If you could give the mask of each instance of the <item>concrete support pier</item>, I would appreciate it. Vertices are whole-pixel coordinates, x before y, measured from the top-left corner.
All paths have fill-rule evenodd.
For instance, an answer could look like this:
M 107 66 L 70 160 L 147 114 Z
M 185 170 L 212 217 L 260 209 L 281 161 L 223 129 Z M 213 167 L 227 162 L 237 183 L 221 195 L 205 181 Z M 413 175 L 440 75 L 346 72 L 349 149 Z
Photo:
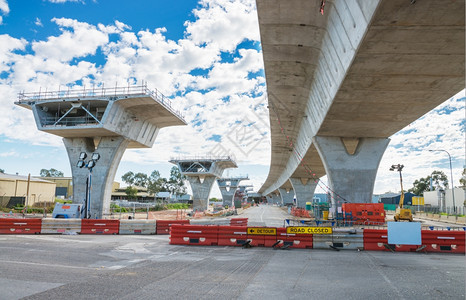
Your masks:
M 278 191 L 272 193 L 267 196 L 267 203 L 270 204 L 281 204 L 282 202 L 281 196 L 280 195 Z
M 344 139 L 337 137 L 329 137 L 315 136 L 313 141 L 323 162 L 328 178 L 329 185 L 332 195 L 332 212 L 335 212 L 337 206 L 341 206 L 342 202 L 359 203 L 370 203 L 372 198 L 373 190 L 378 167 L 384 152 L 389 143 L 390 139 L 386 138 L 376 138 Z
M 193 211 L 205 211 L 208 207 L 208 200 L 212 186 L 216 179 L 221 176 L 224 170 L 228 168 L 236 168 L 237 166 L 235 162 L 229 157 L 204 157 L 202 158 L 189 158 L 171 159 L 170 162 L 177 165 L 180 170 L 181 174 L 187 177 L 190 184 L 193 195 Z
M 314 194 L 315 189 L 317 185 L 316 179 L 312 178 L 291 178 L 289 179 L 293 187 L 296 197 L 296 206 L 300 208 L 305 208 L 306 202 L 311 202 L 312 204 L 312 201 Z
M 112 186 L 116 171 L 126 148 L 151 148 L 160 129 L 167 126 L 187 125 L 182 116 L 174 110 L 170 101 L 157 91 L 148 90 L 146 85 L 117 88 L 75 89 L 64 91 L 29 93 L 21 93 L 18 100 L 15 104 L 32 110 L 39 130 L 62 137 L 69 157 L 72 172 L 73 184 L 73 203 L 85 204 L 87 184 L 91 170 L 89 213 L 88 217 L 101 218 L 109 212 Z M 77 166 L 78 161 L 82 160 L 81 153 L 85 153 L 89 159 L 93 153 L 99 154 L 100 158 L 93 168 L 88 164 L 90 160 L 86 159 L 84 164 Z
M 250 179 L 246 175 L 246 177 L 223 178 L 217 178 L 217 183 L 221 192 L 224 207 L 227 204 L 230 208 L 233 204 L 233 199 L 241 181 L 246 180 Z
M 282 200 L 282 204 L 285 205 L 293 205 L 294 203 L 294 198 L 295 194 L 293 189 L 289 189 L 279 188 L 280 195 Z

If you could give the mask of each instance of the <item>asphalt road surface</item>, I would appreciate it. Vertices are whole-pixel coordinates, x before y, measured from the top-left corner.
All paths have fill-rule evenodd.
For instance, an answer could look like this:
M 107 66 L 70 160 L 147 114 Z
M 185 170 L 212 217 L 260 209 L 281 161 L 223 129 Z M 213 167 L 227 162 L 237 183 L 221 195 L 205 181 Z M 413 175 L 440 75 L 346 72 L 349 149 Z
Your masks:
M 259 247 L 248 249 L 218 246 L 209 247 L 168 245 L 168 236 L 70 235 L 0 235 L 0 299 L 223 299 L 428 299 L 465 299 L 465 255 L 421 253 L 398 253 L 344 250 L 340 251 L 309 249 L 276 250 Z M 278 222 L 279 208 L 264 206 L 249 211 L 246 215 L 251 218 L 257 218 L 257 222 Z

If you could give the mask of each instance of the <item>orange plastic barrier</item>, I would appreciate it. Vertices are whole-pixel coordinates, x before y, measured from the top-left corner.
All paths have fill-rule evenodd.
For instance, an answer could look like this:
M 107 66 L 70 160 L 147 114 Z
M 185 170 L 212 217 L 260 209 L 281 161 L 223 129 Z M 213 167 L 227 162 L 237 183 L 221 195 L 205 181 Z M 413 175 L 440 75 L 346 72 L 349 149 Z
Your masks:
M 245 227 L 243 226 L 218 226 L 218 245 L 221 246 L 242 246 L 247 240 L 247 232 Z
M 188 220 L 158 220 L 156 221 L 156 225 L 157 231 L 156 229 L 157 235 L 167 235 L 169 234 L 170 226 L 173 225 L 178 224 L 176 225 L 183 224 L 188 224 L 191 222 Z
M 346 220 L 350 220 L 349 217 L 350 215 L 354 224 L 375 225 L 383 225 L 385 222 L 385 212 L 383 203 L 342 203 L 342 209 Z
M 233 226 L 247 226 L 248 224 L 248 218 L 233 218 L 231 219 L 230 220 L 230 225 Z
M 81 234 L 118 234 L 119 232 L 119 220 L 115 220 L 93 219 L 82 219 L 81 226 Z
M 277 235 L 276 239 L 281 242 L 276 246 L 293 248 L 308 249 L 312 249 L 313 247 L 313 235 L 309 234 L 287 234 L 286 229 L 287 228 L 277 228 Z
M 388 245 L 388 236 L 387 229 L 363 229 L 363 236 L 364 250 L 377 251 L 393 251 L 406 252 L 415 251 L 422 246 L 416 245 Z
M 41 219 L 22 219 L 4 218 L 0 218 L 0 234 L 40 234 L 41 230 Z
M 422 245 L 426 247 L 423 249 L 427 252 L 437 252 L 458 253 L 465 254 L 465 231 L 432 230 L 422 230 Z
M 218 245 L 218 225 L 186 225 L 172 224 L 170 231 L 170 244 L 177 245 L 201 245 L 214 246 Z

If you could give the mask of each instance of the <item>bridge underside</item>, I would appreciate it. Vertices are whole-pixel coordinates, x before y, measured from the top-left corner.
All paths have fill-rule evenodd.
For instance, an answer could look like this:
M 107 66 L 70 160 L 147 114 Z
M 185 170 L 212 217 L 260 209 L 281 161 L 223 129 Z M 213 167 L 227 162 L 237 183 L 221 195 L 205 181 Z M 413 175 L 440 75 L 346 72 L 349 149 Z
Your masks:
M 266 0 L 257 0 L 258 11 L 270 110 L 272 145 L 271 167 L 268 178 L 259 191 L 266 195 L 283 186 L 291 178 L 318 178 L 328 173 L 313 143 L 313 137 L 341 137 L 349 155 L 357 148 L 361 138 L 376 138 L 385 139 L 402 129 L 464 88 L 465 40 L 465 1 L 419 1 L 391 0 L 369 1 L 326 1 L 324 15 L 320 14 L 320 1 L 298 0 L 294 1 Z

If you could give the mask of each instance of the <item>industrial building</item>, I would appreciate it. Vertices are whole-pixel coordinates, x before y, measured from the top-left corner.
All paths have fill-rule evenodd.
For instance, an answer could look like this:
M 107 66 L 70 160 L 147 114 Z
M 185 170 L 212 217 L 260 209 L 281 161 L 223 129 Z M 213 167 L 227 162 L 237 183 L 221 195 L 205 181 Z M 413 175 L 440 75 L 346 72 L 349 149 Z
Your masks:
M 0 173 L 0 207 L 12 207 L 18 205 L 34 206 L 34 204 L 49 202 L 54 202 L 55 200 L 56 183 L 46 180 L 33 177 L 28 178 L 28 176 L 16 175 Z

